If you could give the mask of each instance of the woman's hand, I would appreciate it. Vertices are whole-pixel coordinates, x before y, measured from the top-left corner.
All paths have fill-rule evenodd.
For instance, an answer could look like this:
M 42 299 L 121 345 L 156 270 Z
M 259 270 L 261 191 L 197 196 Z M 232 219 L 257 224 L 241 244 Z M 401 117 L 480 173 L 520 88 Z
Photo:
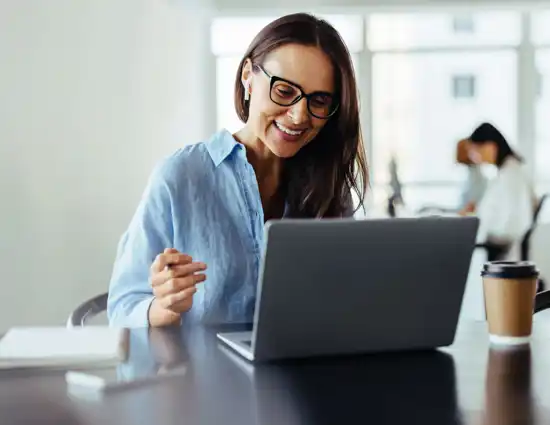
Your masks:
M 181 253 L 174 249 L 170 248 L 157 256 L 151 267 L 151 284 L 155 298 L 149 310 L 149 323 L 153 326 L 161 326 L 179 323 L 181 314 L 190 310 L 193 302 L 193 296 L 197 291 L 196 285 L 204 281 L 206 276 L 203 272 L 206 268 L 206 263 L 194 262 L 190 256 Z

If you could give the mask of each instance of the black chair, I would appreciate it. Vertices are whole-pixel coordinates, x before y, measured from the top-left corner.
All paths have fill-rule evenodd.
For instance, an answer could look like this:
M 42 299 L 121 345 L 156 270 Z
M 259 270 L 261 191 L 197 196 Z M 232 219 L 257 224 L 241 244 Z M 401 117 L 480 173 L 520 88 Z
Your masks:
M 486 251 L 487 261 L 491 262 L 501 260 L 509 250 L 509 245 L 487 242 L 485 243 L 480 243 L 475 245 L 475 249 L 482 249 Z
M 548 198 L 548 194 L 544 194 L 540 199 L 536 209 L 535 210 L 532 225 L 526 233 L 522 241 L 521 246 L 521 257 L 522 261 L 527 261 L 531 260 L 531 238 L 539 220 L 541 210 L 545 203 Z M 545 281 L 541 279 L 538 286 L 537 291 L 543 291 L 546 286 Z
M 87 322 L 107 309 L 107 305 L 108 293 L 103 293 L 90 299 L 79 305 L 76 309 L 71 312 L 66 325 L 69 328 L 86 326 Z
M 545 202 L 548 198 L 548 194 L 544 194 L 541 198 L 534 213 L 532 226 L 530 228 L 526 233 L 522 241 L 521 248 L 521 259 L 524 261 L 528 261 L 530 258 L 530 243 L 532 234 L 536 226 L 543 206 Z
M 534 313 L 535 313 L 548 309 L 550 309 L 550 290 L 545 290 L 547 291 L 540 292 L 536 295 L 535 302 Z

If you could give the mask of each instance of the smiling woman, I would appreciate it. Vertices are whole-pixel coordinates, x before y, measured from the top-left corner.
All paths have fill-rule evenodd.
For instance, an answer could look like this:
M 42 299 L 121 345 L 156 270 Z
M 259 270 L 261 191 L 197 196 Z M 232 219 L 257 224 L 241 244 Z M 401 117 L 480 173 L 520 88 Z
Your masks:
M 254 39 L 237 67 L 234 91 L 236 112 L 242 122 L 242 128 L 234 133 L 222 129 L 207 140 L 180 149 L 157 166 L 127 231 L 120 240 L 109 292 L 108 311 L 110 323 L 120 326 L 158 326 L 176 323 L 184 319 L 208 322 L 251 322 L 253 316 L 265 224 L 268 219 L 348 217 L 353 214 L 352 191 L 362 206 L 367 184 L 367 171 L 359 117 L 358 95 L 351 57 L 339 33 L 326 21 L 307 14 L 292 14 L 275 20 L 262 29 Z M 208 264 L 208 280 L 205 272 Z

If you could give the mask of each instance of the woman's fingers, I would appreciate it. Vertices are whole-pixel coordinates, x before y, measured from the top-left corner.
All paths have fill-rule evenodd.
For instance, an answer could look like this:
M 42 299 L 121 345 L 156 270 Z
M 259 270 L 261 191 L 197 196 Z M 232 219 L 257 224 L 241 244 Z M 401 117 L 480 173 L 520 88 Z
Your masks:
M 206 280 L 206 275 L 201 273 L 190 275 L 183 277 L 176 278 L 172 278 L 154 287 L 153 288 L 154 295 L 158 298 L 166 297 L 166 296 L 175 294 L 193 286 Z
M 151 266 L 151 270 L 152 274 L 158 273 L 164 270 L 168 266 L 178 265 L 182 265 L 187 264 L 192 262 L 192 258 L 188 255 L 177 252 L 165 251 L 164 253 L 157 255 L 154 262 Z
M 183 309 L 185 310 L 189 308 L 192 301 L 192 297 L 197 291 L 196 287 L 192 286 L 181 291 L 177 293 L 166 296 L 161 298 L 157 298 L 160 304 L 163 308 L 172 310 L 178 303 L 181 305 L 183 304 Z M 183 301 L 188 301 L 188 303 L 183 303 Z
M 158 255 L 151 266 L 151 284 L 156 301 L 160 307 L 178 313 L 182 313 L 190 309 L 193 301 L 193 296 L 197 291 L 196 285 L 206 280 L 206 275 L 200 272 L 206 270 L 206 264 L 199 262 L 193 262 L 191 256 L 181 253 L 173 248 L 166 248 L 164 252 Z
M 158 286 L 171 279 L 183 277 L 203 271 L 207 268 L 206 264 L 198 262 L 194 262 L 183 265 L 178 265 L 169 267 L 154 275 L 151 280 L 151 284 L 153 287 Z

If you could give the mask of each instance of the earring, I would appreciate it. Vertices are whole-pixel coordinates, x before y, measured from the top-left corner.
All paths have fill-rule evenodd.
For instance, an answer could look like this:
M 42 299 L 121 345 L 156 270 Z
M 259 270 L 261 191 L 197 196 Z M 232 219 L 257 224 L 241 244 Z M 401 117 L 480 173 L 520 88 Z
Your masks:
M 247 101 L 249 101 L 250 97 L 250 92 L 248 88 L 248 84 L 245 88 L 244 100 Z

